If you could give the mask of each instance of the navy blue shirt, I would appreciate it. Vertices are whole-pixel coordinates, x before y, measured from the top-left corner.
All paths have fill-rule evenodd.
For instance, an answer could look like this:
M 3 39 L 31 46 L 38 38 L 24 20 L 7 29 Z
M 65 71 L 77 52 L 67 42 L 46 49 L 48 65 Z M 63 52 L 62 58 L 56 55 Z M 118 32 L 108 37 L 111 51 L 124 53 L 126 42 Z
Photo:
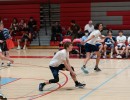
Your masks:
M 105 44 L 114 44 L 110 38 L 108 37 L 104 40 Z M 114 37 L 111 38 L 116 42 L 116 38 Z

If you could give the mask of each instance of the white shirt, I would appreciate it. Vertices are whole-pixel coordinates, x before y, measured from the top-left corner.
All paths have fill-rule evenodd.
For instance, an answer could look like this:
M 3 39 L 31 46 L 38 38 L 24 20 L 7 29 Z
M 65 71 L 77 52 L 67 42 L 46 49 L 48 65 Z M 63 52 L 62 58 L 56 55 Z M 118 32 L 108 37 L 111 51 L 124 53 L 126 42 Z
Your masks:
M 93 34 L 95 37 L 88 41 L 86 42 L 93 45 L 95 45 L 98 39 L 98 38 L 101 34 L 102 33 L 98 30 L 95 30 L 88 36 L 88 40 Z
M 101 39 L 99 36 L 96 42 L 96 44 L 101 44 L 103 43 L 99 42 Z
M 90 34 L 93 30 L 94 32 L 94 27 L 95 26 L 91 25 L 91 28 L 89 24 L 86 24 L 84 28 L 84 31 L 88 30 L 88 31 Z
M 118 43 L 122 43 L 123 41 L 123 45 L 124 44 L 126 40 L 126 36 L 122 35 L 123 36 L 117 36 L 117 41 Z
M 65 49 L 58 51 L 51 60 L 49 66 L 56 67 L 57 67 L 61 64 L 63 64 L 63 60 L 69 59 L 69 52 L 65 51 L 67 50 Z
M 128 44 L 130 44 L 130 38 L 129 36 L 127 40 Z

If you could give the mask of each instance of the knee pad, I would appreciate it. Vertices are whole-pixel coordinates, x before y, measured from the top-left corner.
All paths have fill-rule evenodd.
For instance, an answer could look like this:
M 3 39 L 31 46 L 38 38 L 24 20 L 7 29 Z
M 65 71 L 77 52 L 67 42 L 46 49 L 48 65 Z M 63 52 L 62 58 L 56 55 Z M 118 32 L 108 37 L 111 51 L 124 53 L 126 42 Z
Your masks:
M 57 78 L 49 80 L 49 83 L 55 83 L 59 82 L 59 78 Z

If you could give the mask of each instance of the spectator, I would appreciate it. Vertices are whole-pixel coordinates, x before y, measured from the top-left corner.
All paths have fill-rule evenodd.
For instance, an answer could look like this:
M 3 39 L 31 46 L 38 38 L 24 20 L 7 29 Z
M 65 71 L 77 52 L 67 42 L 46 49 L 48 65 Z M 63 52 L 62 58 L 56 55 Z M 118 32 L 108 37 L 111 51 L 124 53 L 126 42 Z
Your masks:
M 106 53 L 107 55 L 106 51 L 107 53 L 107 48 L 110 48 L 111 52 L 110 53 L 110 58 L 113 58 L 114 45 L 116 41 L 116 38 L 112 36 L 112 30 L 108 30 L 107 32 L 107 36 L 105 40 L 103 41 L 105 42 L 104 47 L 104 54 L 103 58 L 106 58 Z
M 24 19 L 21 19 L 20 23 L 19 21 L 19 30 L 22 31 L 26 31 L 27 29 L 27 25 Z
M 17 50 L 20 50 L 21 49 L 20 42 L 23 42 L 21 43 L 25 42 L 24 43 L 23 49 L 25 50 L 27 47 L 27 42 L 30 41 L 31 41 L 31 33 L 27 32 L 29 31 L 24 31 L 22 37 L 22 38 L 17 40 L 18 45 Z
M 60 23 L 56 22 L 52 25 L 51 29 L 52 35 L 51 36 L 51 40 L 54 40 L 52 41 L 56 40 L 56 37 L 59 36 L 60 36 L 60 43 L 63 39 L 62 32 L 62 27 L 58 24 Z
M 126 58 L 128 58 L 130 46 L 130 37 L 129 35 L 127 42 L 128 44 L 126 48 Z
M 18 22 L 17 18 L 14 18 L 12 24 L 11 22 L 10 31 L 11 36 L 16 36 L 16 31 L 17 33 L 19 29 L 18 28 Z
M 84 31 L 88 30 L 89 34 L 93 31 L 94 31 L 94 26 L 92 21 L 91 19 L 88 23 L 88 24 L 85 25 L 84 30 Z
M 74 38 L 80 38 L 77 36 L 81 33 L 81 29 L 79 25 L 77 24 L 76 24 L 75 20 L 72 20 L 71 22 L 71 26 L 69 28 L 70 33 L 71 31 L 72 36 L 72 40 L 76 39 Z
M 123 35 L 123 31 L 121 29 L 119 32 L 119 37 L 118 35 L 116 41 L 117 39 L 117 46 L 115 48 L 117 54 L 117 58 L 122 58 L 123 53 L 124 54 L 126 47 L 125 43 L 126 41 L 126 36 Z
M 82 36 L 81 41 L 84 42 L 86 40 L 87 40 L 89 34 L 87 30 L 86 29 L 84 36 Z M 85 49 L 85 48 L 84 44 L 82 44 L 81 47 L 81 52 L 83 55 L 84 58 L 85 56 L 85 52 L 86 54 Z
M 30 19 L 28 23 L 28 29 L 31 34 L 32 34 L 32 38 L 34 38 L 35 39 L 37 35 L 37 31 L 36 33 L 37 27 L 37 23 L 32 16 L 31 18 L 30 16 Z

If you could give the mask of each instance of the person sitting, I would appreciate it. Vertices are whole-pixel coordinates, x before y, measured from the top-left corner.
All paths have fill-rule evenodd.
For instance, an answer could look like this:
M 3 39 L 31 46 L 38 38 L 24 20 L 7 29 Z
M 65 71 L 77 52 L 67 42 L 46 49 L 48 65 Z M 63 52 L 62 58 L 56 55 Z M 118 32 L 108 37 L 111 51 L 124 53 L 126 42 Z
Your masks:
M 22 20 L 19 22 L 19 31 L 26 31 L 27 29 L 27 25 L 24 19 L 20 19 Z
M 55 37 L 60 36 L 60 43 L 63 39 L 62 33 L 62 29 L 58 22 L 56 22 L 52 25 L 51 29 L 52 35 L 51 34 L 51 39 L 52 41 L 56 41 L 58 39 Z
M 117 39 L 117 46 L 115 46 L 115 50 L 117 54 L 117 58 L 122 58 L 123 53 L 124 54 L 126 47 L 126 43 L 125 45 L 126 40 L 126 36 L 123 35 L 123 31 L 121 29 L 119 32 L 119 37 L 118 35 L 116 41 Z
M 28 23 L 28 27 L 29 33 L 33 34 L 32 35 L 32 38 L 35 39 L 37 35 L 37 24 L 36 20 L 32 17 L 31 16 Z
M 23 32 L 22 38 L 17 40 L 18 45 L 17 49 L 20 50 L 21 49 L 20 42 L 24 42 L 23 50 L 24 48 L 24 51 L 27 47 L 27 42 L 30 41 L 31 41 L 31 33 L 28 32 L 28 31 L 24 31 L 26 32 Z
M 87 39 L 89 35 L 89 33 L 87 29 L 84 33 L 84 36 L 82 36 L 81 40 L 83 43 L 86 39 L 87 41 Z M 81 52 L 83 55 L 84 58 L 85 56 L 85 49 L 84 44 L 81 44 Z
M 126 47 L 126 57 L 127 59 L 129 55 L 130 43 L 130 35 L 127 40 L 127 44 L 128 43 Z
M 14 18 L 13 21 L 10 26 L 10 32 L 11 36 L 16 36 L 18 31 L 19 31 L 18 21 L 17 18 Z
M 113 58 L 114 45 L 116 41 L 116 38 L 112 36 L 112 30 L 108 30 L 107 32 L 107 36 L 105 40 L 103 41 L 105 42 L 104 47 L 104 54 L 103 58 L 106 58 L 106 53 L 107 55 L 106 51 L 107 53 L 107 48 L 110 48 L 111 52 L 110 53 L 110 58 Z
M 71 20 L 71 26 L 69 28 L 69 32 L 71 32 L 72 36 L 72 40 L 76 39 L 74 38 L 79 38 L 79 37 L 81 33 L 81 29 L 79 25 L 77 24 L 76 24 L 75 20 Z

